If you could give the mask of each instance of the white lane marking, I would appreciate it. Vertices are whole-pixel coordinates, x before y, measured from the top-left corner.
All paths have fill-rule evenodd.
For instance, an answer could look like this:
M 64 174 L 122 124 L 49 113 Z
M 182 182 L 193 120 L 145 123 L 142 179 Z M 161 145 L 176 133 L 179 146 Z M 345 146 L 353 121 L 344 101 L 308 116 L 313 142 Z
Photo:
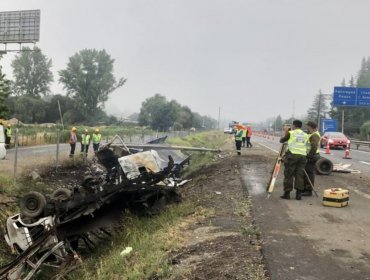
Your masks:
M 259 142 L 257 143 L 262 146 L 263 146 L 268 149 L 276 153 L 279 153 L 279 151 L 278 151 L 263 144 Z
M 359 190 L 355 189 L 351 190 L 358 194 L 370 200 L 370 195 L 363 192 Z
M 361 163 L 365 164 L 370 165 L 370 163 L 368 162 L 362 161 L 358 161 Z

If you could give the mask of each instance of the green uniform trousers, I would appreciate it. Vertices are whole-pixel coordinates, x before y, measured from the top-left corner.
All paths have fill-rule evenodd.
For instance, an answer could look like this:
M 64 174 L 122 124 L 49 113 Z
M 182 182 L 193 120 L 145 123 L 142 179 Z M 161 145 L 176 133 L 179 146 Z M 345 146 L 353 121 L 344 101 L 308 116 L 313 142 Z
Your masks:
M 319 158 L 320 160 L 320 155 L 318 154 L 307 159 L 307 162 L 305 168 L 307 174 L 312 184 L 313 185 L 314 185 L 315 179 L 316 167 L 316 163 Z M 306 175 L 304 177 L 304 190 L 311 191 L 313 190 L 308 179 Z
M 306 163 L 306 156 L 288 153 L 287 153 L 285 158 L 284 161 L 284 179 L 283 183 L 284 187 L 284 192 L 289 192 L 293 190 L 293 186 L 296 190 L 304 191 L 304 171 Z

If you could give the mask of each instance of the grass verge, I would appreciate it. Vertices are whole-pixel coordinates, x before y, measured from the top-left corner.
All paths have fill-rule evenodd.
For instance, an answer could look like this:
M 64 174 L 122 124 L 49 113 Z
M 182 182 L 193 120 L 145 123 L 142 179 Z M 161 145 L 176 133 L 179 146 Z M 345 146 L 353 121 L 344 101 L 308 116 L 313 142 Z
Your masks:
M 191 216 L 203 215 L 201 209 L 196 209 L 191 201 L 170 207 L 160 215 L 148 218 L 141 218 L 129 215 L 124 218 L 122 231 L 116 234 L 113 240 L 109 245 L 104 244 L 94 252 L 92 256 L 84 261 L 80 269 L 69 276 L 68 279 L 100 280 L 107 279 L 156 279 L 168 276 L 171 270 L 171 266 L 168 261 L 168 254 L 179 247 L 181 244 L 180 232 L 184 226 L 184 219 Z M 127 254 L 123 254 L 123 250 L 128 247 L 132 247 L 132 251 Z
M 194 134 L 189 135 L 183 138 L 170 138 L 166 141 L 172 145 L 187 146 L 202 147 L 215 149 L 220 147 L 229 139 L 229 135 L 224 134 L 216 131 L 212 131 L 210 132 L 206 132 Z M 191 176 L 195 172 L 202 168 L 207 166 L 212 163 L 216 153 L 210 152 L 195 152 L 191 154 L 191 164 L 185 170 L 183 175 L 186 177 Z

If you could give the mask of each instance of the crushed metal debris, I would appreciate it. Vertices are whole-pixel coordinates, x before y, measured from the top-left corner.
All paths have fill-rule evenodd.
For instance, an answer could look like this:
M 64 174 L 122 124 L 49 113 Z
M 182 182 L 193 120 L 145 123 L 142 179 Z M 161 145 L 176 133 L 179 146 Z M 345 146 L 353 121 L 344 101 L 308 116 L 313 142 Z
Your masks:
M 174 195 L 179 187 L 190 181 L 181 179 L 180 172 L 190 161 L 190 156 L 184 154 L 180 150 L 221 152 L 216 149 L 186 147 L 173 147 L 164 144 L 166 137 L 158 138 L 144 145 L 126 145 L 118 135 L 111 142 L 100 148 L 96 155 L 99 162 L 91 164 L 85 177 L 80 185 L 68 184 L 64 187 L 56 189 L 49 197 L 35 191 L 31 191 L 22 197 L 20 203 L 21 213 L 12 216 L 7 219 L 5 233 L 5 240 L 16 256 L 14 260 L 0 268 L 0 279 L 30 279 L 45 261 L 55 267 L 63 267 L 70 256 L 79 256 L 76 252 L 82 240 L 88 248 L 95 244 L 88 234 L 89 226 L 77 226 L 87 222 L 86 217 L 93 221 L 98 209 L 119 199 L 120 203 L 130 206 L 149 210 L 157 206 L 165 200 L 167 195 Z M 99 228 L 99 234 L 110 235 L 104 228 Z M 101 238 L 96 232 L 90 232 L 95 236 Z

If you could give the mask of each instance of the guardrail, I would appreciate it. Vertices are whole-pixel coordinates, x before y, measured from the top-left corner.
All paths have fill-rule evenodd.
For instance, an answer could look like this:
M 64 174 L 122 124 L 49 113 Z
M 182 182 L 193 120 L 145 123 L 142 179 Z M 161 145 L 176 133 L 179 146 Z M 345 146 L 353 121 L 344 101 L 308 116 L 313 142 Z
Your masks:
M 360 145 L 367 146 L 370 148 L 370 141 L 362 141 L 354 139 L 350 139 L 351 145 L 354 145 L 352 144 L 356 145 L 356 149 L 358 150 L 360 146 Z

